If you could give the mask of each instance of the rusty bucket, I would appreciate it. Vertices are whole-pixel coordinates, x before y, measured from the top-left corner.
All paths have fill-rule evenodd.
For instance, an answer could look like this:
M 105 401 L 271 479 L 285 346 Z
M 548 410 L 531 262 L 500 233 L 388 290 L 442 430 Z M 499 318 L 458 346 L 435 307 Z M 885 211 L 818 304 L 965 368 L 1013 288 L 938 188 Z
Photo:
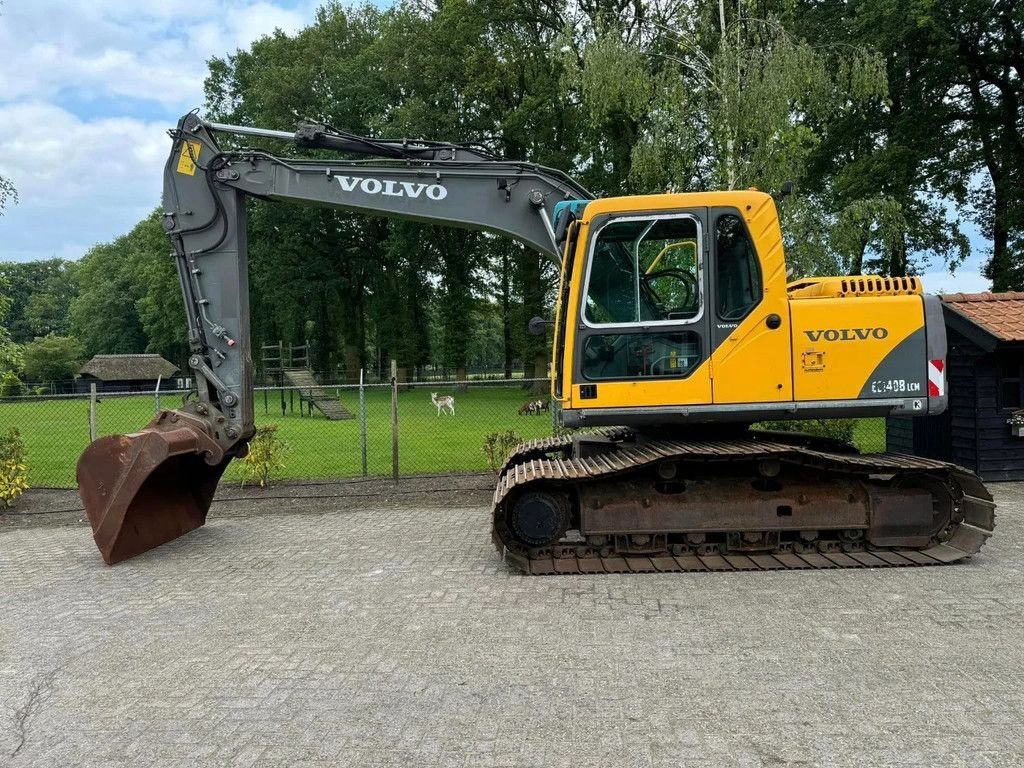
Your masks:
M 101 438 L 90 444 L 79 459 L 76 472 L 80 496 L 93 531 L 94 539 L 105 562 L 111 564 L 123 561 L 175 539 L 203 525 L 219 480 L 230 458 L 210 436 L 196 418 L 178 411 L 165 411 L 139 433 Z

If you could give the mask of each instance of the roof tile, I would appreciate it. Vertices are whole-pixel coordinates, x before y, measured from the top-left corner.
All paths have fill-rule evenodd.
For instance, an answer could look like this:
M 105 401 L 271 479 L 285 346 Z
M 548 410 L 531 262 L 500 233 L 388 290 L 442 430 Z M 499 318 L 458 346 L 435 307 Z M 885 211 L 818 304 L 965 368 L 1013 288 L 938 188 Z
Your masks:
M 1024 292 L 1008 292 L 998 293 L 984 292 L 982 293 L 959 293 L 942 295 L 941 299 L 945 304 L 993 335 L 1003 341 L 1024 341 Z

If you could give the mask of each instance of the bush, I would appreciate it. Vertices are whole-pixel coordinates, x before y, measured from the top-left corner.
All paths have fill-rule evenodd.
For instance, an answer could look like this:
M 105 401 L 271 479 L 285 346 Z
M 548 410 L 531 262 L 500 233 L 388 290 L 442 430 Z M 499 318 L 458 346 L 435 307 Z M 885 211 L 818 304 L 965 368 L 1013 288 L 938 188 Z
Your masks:
M 284 468 L 284 460 L 289 451 L 288 445 L 276 435 L 278 425 L 268 425 L 256 428 L 256 434 L 249 443 L 248 452 L 244 460 L 242 486 L 248 481 L 257 481 L 261 488 L 269 485 L 271 473 Z
M 853 438 L 856 421 L 852 419 L 811 419 L 807 420 L 789 420 L 764 422 L 758 425 L 759 428 L 776 431 L 791 432 L 797 432 L 839 441 L 849 444 L 853 444 Z
M 14 397 L 24 395 L 26 391 L 24 383 L 19 379 L 17 375 L 9 371 L 0 378 L 0 397 Z
M 490 467 L 495 473 L 499 473 L 511 453 L 522 440 L 514 431 L 510 430 L 504 432 L 488 434 L 485 438 L 483 449 Z
M 28 489 L 24 444 L 17 429 L 12 427 L 5 435 L 0 435 L 0 500 L 5 508 L 10 507 L 21 494 Z
M 23 347 L 24 373 L 29 380 L 50 382 L 70 380 L 75 378 L 79 371 L 84 355 L 81 345 L 75 338 L 50 335 L 37 338 Z

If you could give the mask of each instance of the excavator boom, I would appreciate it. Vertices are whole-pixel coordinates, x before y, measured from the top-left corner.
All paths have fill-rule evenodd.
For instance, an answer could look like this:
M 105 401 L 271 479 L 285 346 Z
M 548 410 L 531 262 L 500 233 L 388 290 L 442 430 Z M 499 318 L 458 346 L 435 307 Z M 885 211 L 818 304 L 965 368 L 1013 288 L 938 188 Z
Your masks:
M 254 431 L 253 378 L 250 341 L 246 207 L 246 197 L 327 207 L 340 210 L 489 231 L 510 236 L 557 261 L 558 249 L 551 223 L 553 206 L 564 200 L 589 200 L 593 196 L 564 173 L 533 164 L 500 160 L 479 149 L 455 144 L 379 140 L 354 136 L 305 122 L 294 133 L 206 122 L 191 112 L 171 131 L 172 147 L 164 172 L 163 225 L 171 244 L 188 319 L 189 368 L 196 384 L 197 398 L 176 411 L 165 411 L 139 433 L 101 438 L 87 448 L 76 467 L 79 489 L 101 553 L 108 564 L 134 556 L 203 525 L 218 480 L 230 459 L 242 456 Z M 300 159 L 280 157 L 260 149 L 222 149 L 217 134 L 289 143 L 304 148 L 367 156 L 374 159 Z

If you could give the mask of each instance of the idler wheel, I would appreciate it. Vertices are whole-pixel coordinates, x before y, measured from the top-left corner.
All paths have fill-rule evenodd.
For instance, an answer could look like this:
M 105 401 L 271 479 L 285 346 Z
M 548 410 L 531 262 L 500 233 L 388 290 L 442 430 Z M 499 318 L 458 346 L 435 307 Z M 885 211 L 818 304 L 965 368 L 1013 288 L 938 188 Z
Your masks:
M 567 529 L 569 522 L 569 507 L 567 498 L 563 495 L 541 492 L 533 492 L 525 494 L 516 500 L 509 513 L 509 526 L 514 536 L 522 543 L 530 547 L 541 547 L 546 546 L 560 539 Z

